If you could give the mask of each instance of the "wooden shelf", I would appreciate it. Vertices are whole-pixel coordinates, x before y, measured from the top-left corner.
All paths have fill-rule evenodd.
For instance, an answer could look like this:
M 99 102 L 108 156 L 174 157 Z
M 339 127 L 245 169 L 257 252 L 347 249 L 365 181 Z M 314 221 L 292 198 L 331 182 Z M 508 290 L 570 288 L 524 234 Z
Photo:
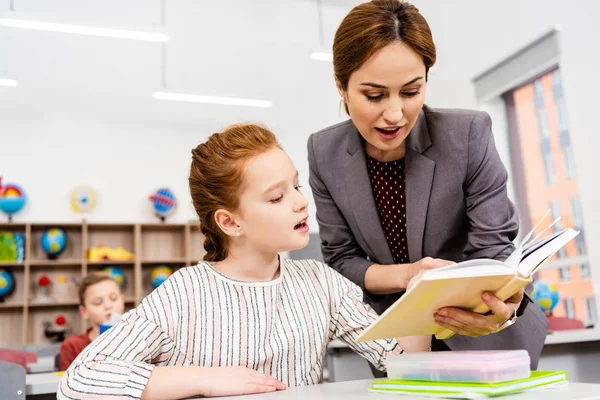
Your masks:
M 34 223 L 30 224 L 31 228 L 36 230 L 57 227 L 68 229 L 72 229 L 74 228 L 81 229 L 82 227 L 82 223 L 76 222 L 68 222 L 64 223 L 60 222 L 50 222 L 46 223 Z
M 146 265 L 151 264 L 178 264 L 185 263 L 187 262 L 187 258 L 166 258 L 164 259 L 148 260 L 144 260 L 143 259 L 142 264 Z
M 108 260 L 106 261 L 88 261 L 86 262 L 88 266 L 101 266 L 120 265 L 133 265 L 135 264 L 135 260 L 131 260 L 117 261 Z
M 0 303 L 0 309 L 10 309 L 21 308 L 25 305 L 21 302 L 3 302 L 5 303 Z
M 24 266 L 24 262 L 6 261 L 0 261 L 0 268 L 9 267 L 22 267 Z
M 24 223 L 14 223 L 4 222 L 0 222 L 0 228 L 3 229 L 10 229 L 14 231 L 17 230 L 22 230 L 24 231 L 26 227 L 26 224 Z
M 79 266 L 82 264 L 82 260 L 72 259 L 59 259 L 55 260 L 32 260 L 29 264 L 33 267 L 54 267 L 75 266 Z
M 88 230 L 133 230 L 134 226 L 134 224 L 121 223 L 88 223 L 87 226 Z
M 79 306 L 79 300 L 75 299 L 70 300 L 58 301 L 44 303 L 37 303 L 32 301 L 28 304 L 29 308 L 47 308 L 65 306 Z M 3 307 L 7 303 L 0 303 L 0 308 L 16 308 L 23 307 L 23 305 L 19 303 L 13 304 Z M 134 296 L 126 296 L 124 300 L 126 304 L 127 303 L 134 303 L 135 301 Z
M 25 237 L 24 262 L 0 261 L 0 267 L 11 271 L 15 279 L 15 291 L 0 306 L 0 338 L 6 343 L 21 345 L 50 343 L 43 333 L 43 323 L 53 319 L 59 314 L 64 315 L 75 332 L 83 331 L 89 323 L 82 319 L 78 310 L 78 299 L 77 282 L 87 274 L 111 266 L 121 269 L 125 278 L 124 293 L 127 312 L 138 304 L 152 289 L 149 278 L 151 267 L 168 264 L 174 270 L 194 263 L 203 257 L 203 237 L 199 230 L 199 222 L 181 223 L 162 223 L 158 222 L 136 223 L 90 223 L 82 222 L 0 223 L 0 231 L 23 233 Z M 44 230 L 57 226 L 65 230 L 67 235 L 67 247 L 57 260 L 50 260 L 42 248 L 41 240 Z M 100 246 L 115 248 L 121 247 L 135 255 L 131 260 L 109 260 L 91 261 L 86 259 L 89 249 Z M 40 294 L 37 283 L 41 275 L 46 275 L 53 284 L 50 291 L 53 301 L 48 303 L 35 303 L 36 296 Z
M 79 305 L 79 301 L 75 299 L 71 300 L 69 300 L 57 301 L 45 303 L 37 303 L 33 301 L 29 303 L 29 307 L 32 308 L 46 308 L 64 306 L 77 306 Z
M 179 230 L 185 228 L 186 224 L 179 224 L 157 223 L 145 223 L 140 225 L 143 230 Z

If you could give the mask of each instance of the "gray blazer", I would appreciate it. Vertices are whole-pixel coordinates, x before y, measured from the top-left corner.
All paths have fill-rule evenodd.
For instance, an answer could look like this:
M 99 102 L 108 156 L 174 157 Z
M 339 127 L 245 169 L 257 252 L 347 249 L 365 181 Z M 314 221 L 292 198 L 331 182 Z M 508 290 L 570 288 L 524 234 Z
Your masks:
M 489 114 L 473 111 L 433 109 L 425 105 L 406 141 L 406 212 L 409 261 L 414 262 L 426 256 L 457 261 L 480 258 L 505 259 L 514 249 L 512 242 L 518 231 L 518 217 L 514 206 L 508 198 L 506 189 L 507 173 L 495 148 Z M 367 170 L 365 142 L 352 122 L 348 120 L 311 135 L 308 141 L 309 181 L 314 197 L 324 260 L 332 267 L 364 289 L 365 272 L 373 263 L 390 264 L 394 263 L 377 211 Z M 547 332 L 547 320 L 538 306 L 526 307 L 530 300 L 527 296 L 519 310 L 520 316 L 517 323 L 499 333 L 483 337 L 473 338 L 456 335 L 441 344 L 437 342 L 432 347 L 458 350 L 495 349 L 527 349 L 530 355 L 532 368 L 536 369 Z M 376 295 L 365 292 L 365 299 L 380 314 L 402 294 Z

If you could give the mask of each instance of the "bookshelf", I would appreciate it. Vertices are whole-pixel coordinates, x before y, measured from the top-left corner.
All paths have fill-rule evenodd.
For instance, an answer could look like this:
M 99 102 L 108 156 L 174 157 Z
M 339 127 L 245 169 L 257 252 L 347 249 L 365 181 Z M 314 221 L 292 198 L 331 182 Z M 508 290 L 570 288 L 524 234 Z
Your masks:
M 15 280 L 15 291 L 0 303 L 0 346 L 52 343 L 44 335 L 43 322 L 53 322 L 58 315 L 64 316 L 73 333 L 83 332 L 87 327 L 86 323 L 80 316 L 78 308 L 78 291 L 76 283 L 89 272 L 101 271 L 108 267 L 117 267 L 122 271 L 125 279 L 124 293 L 126 311 L 134 307 L 153 290 L 150 275 L 153 267 L 163 265 L 171 267 L 173 271 L 197 263 L 205 254 L 202 235 L 195 224 L 141 223 L 83 223 L 0 223 L 0 232 L 23 233 L 25 238 L 25 258 L 23 262 L 0 261 L 0 269 L 10 270 Z M 57 259 L 51 261 L 42 249 L 40 241 L 44 231 L 54 227 L 62 228 L 67 233 L 67 246 Z M 133 259 L 122 261 L 88 261 L 87 250 L 96 246 L 121 247 L 134 254 Z M 52 301 L 37 302 L 39 288 L 37 282 L 41 275 L 47 276 L 52 283 L 49 293 Z

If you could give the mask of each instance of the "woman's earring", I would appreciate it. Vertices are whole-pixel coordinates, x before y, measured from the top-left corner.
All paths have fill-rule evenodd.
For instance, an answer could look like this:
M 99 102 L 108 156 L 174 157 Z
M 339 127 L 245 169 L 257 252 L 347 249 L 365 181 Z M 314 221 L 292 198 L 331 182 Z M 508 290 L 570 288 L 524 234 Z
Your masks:
M 342 97 L 340 97 L 338 109 L 338 113 L 340 117 L 341 116 L 342 104 L 344 104 L 344 98 Z
M 236 235 L 238 238 L 241 234 L 239 230 L 237 233 L 236 231 Z

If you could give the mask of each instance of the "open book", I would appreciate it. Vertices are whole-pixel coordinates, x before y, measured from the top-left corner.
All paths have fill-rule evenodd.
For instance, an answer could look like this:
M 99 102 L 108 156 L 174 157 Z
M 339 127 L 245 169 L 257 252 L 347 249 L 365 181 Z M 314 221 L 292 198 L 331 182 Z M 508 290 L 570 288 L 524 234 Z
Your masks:
M 480 297 L 485 292 L 492 293 L 501 300 L 505 300 L 532 282 L 532 276 L 542 264 L 579 233 L 570 227 L 553 233 L 545 237 L 540 238 L 549 228 L 558 222 L 560 218 L 556 220 L 534 238 L 534 232 L 547 216 L 548 211 L 504 262 L 486 259 L 469 260 L 448 266 L 427 271 L 421 275 L 411 287 L 368 328 L 357 338 L 358 342 L 384 338 L 431 334 L 435 334 L 437 339 L 447 339 L 455 333 L 436 324 L 434 318 L 434 313 L 439 309 L 445 307 L 455 307 L 483 314 L 490 310 Z

